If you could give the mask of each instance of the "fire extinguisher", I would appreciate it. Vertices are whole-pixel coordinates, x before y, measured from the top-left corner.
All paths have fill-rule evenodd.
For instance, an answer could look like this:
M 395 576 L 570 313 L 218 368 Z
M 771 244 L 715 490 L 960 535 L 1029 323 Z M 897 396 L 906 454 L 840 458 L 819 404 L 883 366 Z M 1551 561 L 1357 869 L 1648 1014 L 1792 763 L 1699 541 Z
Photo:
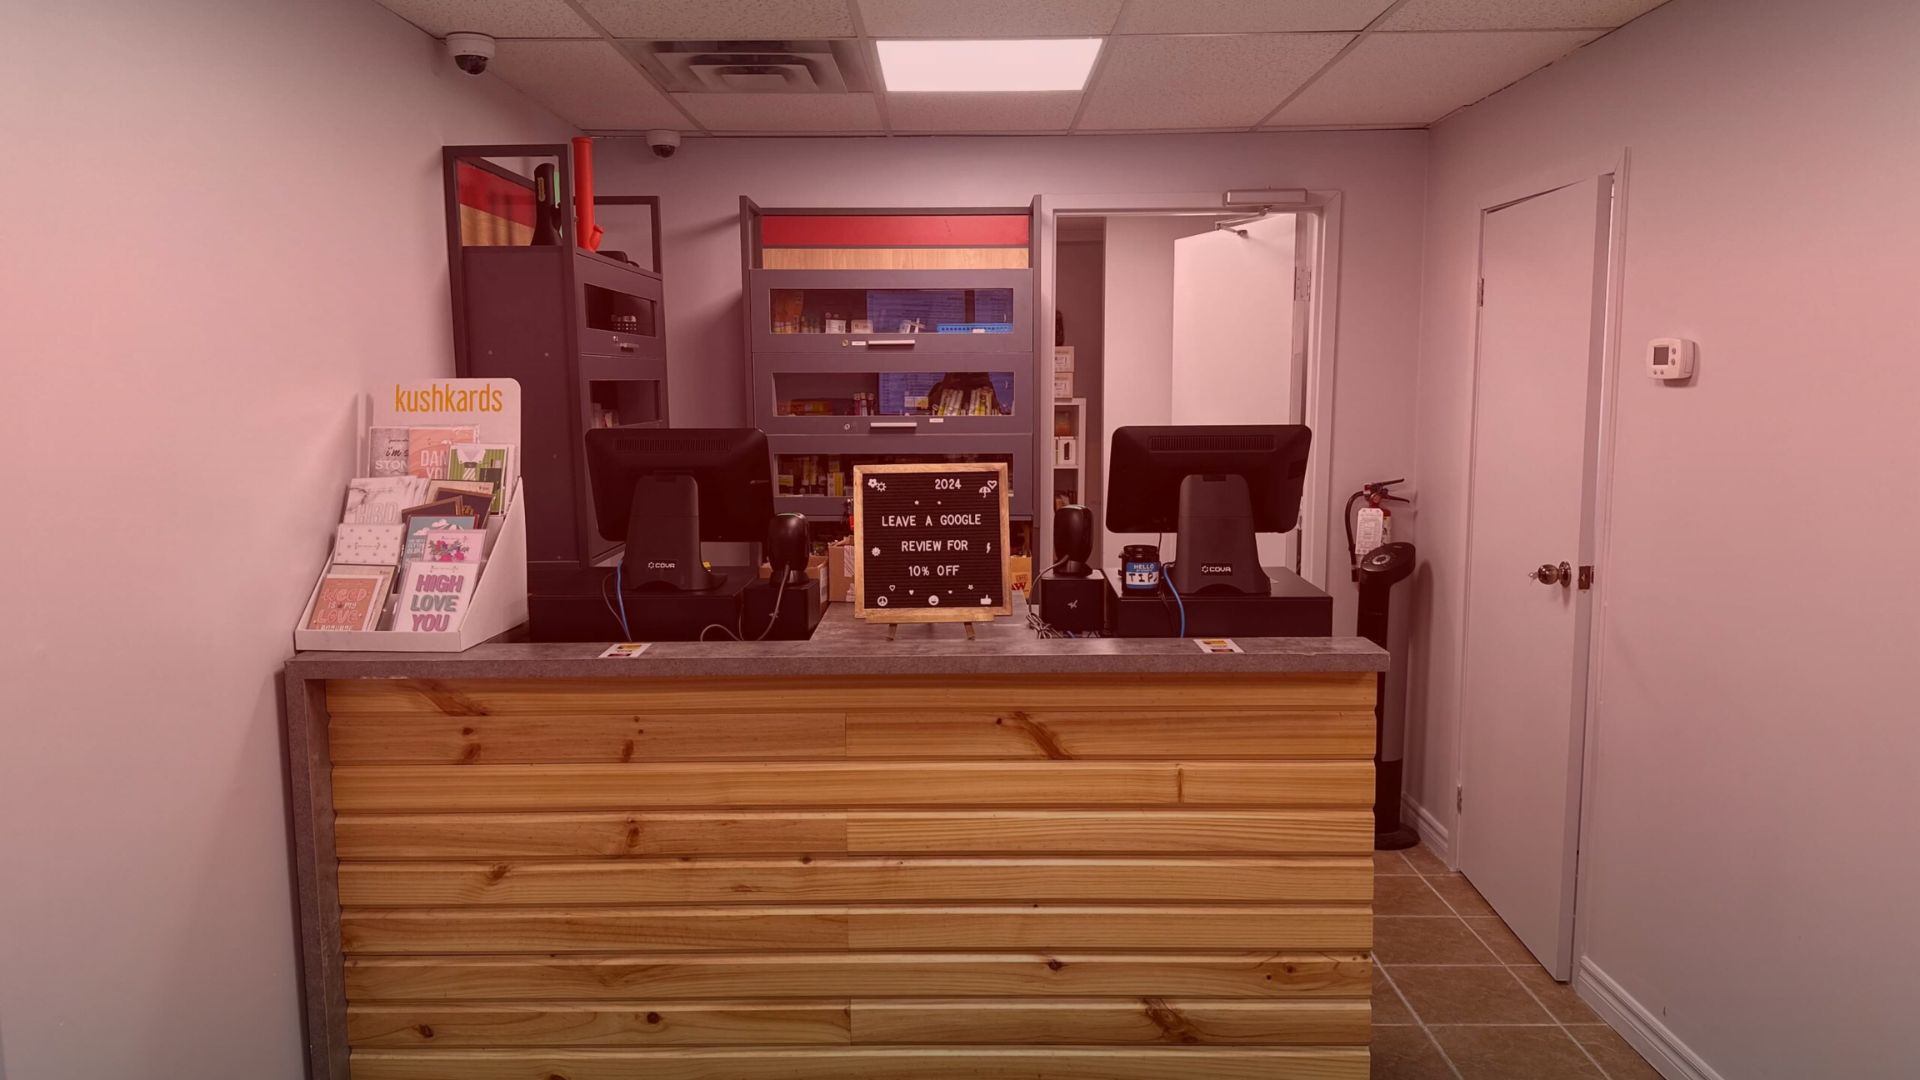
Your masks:
M 1362 484 L 1362 488 L 1349 497 L 1343 515 L 1353 581 L 1358 582 L 1360 561 L 1369 552 L 1392 541 L 1391 528 L 1391 508 L 1385 504 L 1390 502 L 1407 503 L 1411 500 L 1392 495 L 1391 486 L 1405 482 L 1404 478 Z M 1355 514 L 1355 503 L 1363 500 L 1367 503 Z

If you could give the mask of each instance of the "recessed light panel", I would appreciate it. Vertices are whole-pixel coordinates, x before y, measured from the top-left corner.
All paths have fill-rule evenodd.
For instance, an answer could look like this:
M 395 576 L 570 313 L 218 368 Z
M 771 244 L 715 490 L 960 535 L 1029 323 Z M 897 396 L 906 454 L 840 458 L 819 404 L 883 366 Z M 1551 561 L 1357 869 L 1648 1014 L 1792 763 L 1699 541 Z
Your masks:
M 876 42 L 886 89 L 893 92 L 966 92 L 1079 91 L 1085 85 L 1102 43 L 1100 38 L 1057 38 L 1020 40 L 886 40 Z

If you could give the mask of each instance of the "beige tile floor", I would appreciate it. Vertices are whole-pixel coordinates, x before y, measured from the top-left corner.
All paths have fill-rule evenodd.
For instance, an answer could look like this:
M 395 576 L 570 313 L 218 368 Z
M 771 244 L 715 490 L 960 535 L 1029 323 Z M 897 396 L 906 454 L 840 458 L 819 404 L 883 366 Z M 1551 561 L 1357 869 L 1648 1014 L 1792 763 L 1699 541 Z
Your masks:
M 1553 981 L 1465 878 L 1449 872 L 1437 857 L 1422 847 L 1404 853 L 1376 853 L 1376 935 L 1373 1004 L 1372 1077 L 1387 1080 L 1658 1080 L 1660 1075 L 1566 986 Z

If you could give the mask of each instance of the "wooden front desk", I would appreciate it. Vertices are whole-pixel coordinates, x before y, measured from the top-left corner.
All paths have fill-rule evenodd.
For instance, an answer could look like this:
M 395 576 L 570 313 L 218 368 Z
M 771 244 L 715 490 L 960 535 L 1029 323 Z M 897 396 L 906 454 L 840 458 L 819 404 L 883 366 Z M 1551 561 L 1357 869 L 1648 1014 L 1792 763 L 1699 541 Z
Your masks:
M 454 656 L 303 655 L 288 664 L 288 713 L 312 1074 L 330 1080 L 1358 1080 L 1368 1075 L 1374 674 L 1385 654 L 1348 639 L 1243 641 L 1245 656 L 1204 658 L 1189 642 L 962 642 L 951 627 L 893 654 L 833 644 L 661 645 L 640 660 L 595 660 L 593 646 L 489 646 Z

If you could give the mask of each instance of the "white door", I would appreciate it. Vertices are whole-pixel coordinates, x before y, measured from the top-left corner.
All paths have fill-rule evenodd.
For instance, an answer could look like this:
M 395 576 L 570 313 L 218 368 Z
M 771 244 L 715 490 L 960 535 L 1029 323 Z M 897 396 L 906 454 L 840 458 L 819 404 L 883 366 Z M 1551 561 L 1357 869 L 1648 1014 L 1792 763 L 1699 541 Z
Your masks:
M 1174 424 L 1281 424 L 1298 422 L 1304 357 L 1296 355 L 1294 325 L 1296 218 L 1291 214 L 1276 214 L 1235 227 L 1239 231 L 1213 230 L 1174 240 L 1170 421 Z M 1283 536 L 1262 534 L 1257 537 L 1262 565 L 1298 568 L 1298 530 Z
M 1600 178 L 1534 196 L 1483 215 L 1481 307 L 1475 386 L 1463 700 L 1462 785 L 1456 856 L 1461 869 L 1548 970 L 1563 981 L 1570 975 L 1589 602 L 1580 567 L 1592 563 L 1591 519 L 1612 178 Z M 1564 562 L 1572 580 L 1557 573 Z

